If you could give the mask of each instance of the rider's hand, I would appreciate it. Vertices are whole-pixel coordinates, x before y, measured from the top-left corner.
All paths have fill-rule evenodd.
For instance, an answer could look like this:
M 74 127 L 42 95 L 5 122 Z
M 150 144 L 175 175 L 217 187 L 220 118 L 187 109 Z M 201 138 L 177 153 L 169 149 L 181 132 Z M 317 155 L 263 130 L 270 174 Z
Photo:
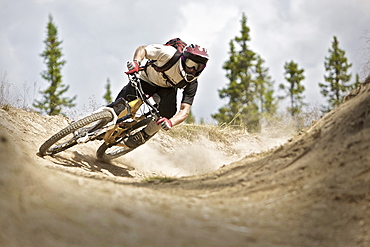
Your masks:
M 135 73 L 139 71 L 140 65 L 137 61 L 133 60 L 135 61 L 128 61 L 127 64 L 128 71 L 124 73 L 128 74 L 127 75 Z
M 164 117 L 161 118 L 157 121 L 157 125 L 160 125 L 162 128 L 163 129 L 167 131 L 171 129 L 172 127 L 172 122 L 168 119 Z

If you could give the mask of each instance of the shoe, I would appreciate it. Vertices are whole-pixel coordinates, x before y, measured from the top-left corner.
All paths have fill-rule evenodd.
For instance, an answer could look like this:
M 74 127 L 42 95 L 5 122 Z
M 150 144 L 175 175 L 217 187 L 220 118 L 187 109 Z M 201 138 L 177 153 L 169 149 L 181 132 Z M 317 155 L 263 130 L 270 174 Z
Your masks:
M 113 110 L 114 110 L 117 116 L 126 108 L 123 104 L 118 104 L 114 106 L 113 105 Z
M 130 148 L 136 148 L 141 145 L 145 143 L 149 138 L 149 136 L 150 135 L 146 134 L 143 130 L 138 132 L 133 135 L 129 136 L 125 142 L 124 142 L 126 146 L 128 146 Z
M 121 98 L 118 98 L 117 100 L 107 105 L 107 107 L 112 107 L 115 112 L 117 116 L 118 116 L 120 112 L 121 112 L 126 108 L 125 103 L 125 99 Z

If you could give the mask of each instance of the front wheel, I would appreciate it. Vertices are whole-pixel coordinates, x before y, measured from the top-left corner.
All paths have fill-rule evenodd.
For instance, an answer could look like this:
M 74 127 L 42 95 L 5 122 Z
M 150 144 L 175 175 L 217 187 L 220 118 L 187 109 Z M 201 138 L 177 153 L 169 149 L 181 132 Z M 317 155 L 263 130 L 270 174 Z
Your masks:
M 113 119 L 112 113 L 104 110 L 90 115 L 75 122 L 74 122 L 51 137 L 40 146 L 39 151 L 39 155 L 43 156 L 55 154 L 65 150 L 77 144 L 77 139 L 82 137 L 90 132 L 92 132 L 104 126 Z

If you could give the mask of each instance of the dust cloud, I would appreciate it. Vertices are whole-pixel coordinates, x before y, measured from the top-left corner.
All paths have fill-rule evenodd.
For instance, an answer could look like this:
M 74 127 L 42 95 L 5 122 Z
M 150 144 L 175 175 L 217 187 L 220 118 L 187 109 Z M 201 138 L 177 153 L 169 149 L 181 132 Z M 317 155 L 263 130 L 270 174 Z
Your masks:
M 281 129 L 277 130 L 275 127 L 274 131 L 268 132 L 267 130 L 255 135 L 251 135 L 244 131 L 235 131 L 234 135 L 230 135 L 231 129 L 226 137 L 228 142 L 227 144 L 211 140 L 201 133 L 199 133 L 190 140 L 185 139 L 180 137 L 172 138 L 162 132 L 155 136 L 144 145 L 140 147 L 123 157 L 116 160 L 115 162 L 124 164 L 135 168 L 143 177 L 158 176 L 179 177 L 197 175 L 207 173 L 238 160 L 249 154 L 262 152 L 283 144 L 294 134 Z

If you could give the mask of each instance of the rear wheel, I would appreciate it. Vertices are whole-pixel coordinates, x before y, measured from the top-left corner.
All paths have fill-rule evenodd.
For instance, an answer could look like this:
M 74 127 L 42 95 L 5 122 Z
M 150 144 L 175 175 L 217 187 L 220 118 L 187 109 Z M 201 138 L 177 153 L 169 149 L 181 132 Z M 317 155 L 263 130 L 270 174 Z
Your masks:
M 43 156 L 55 154 L 65 150 L 77 144 L 77 139 L 82 137 L 86 135 L 90 132 L 92 132 L 104 126 L 113 119 L 112 113 L 106 110 L 93 114 L 74 122 L 51 137 L 40 146 L 39 151 L 39 155 Z
M 104 142 L 98 149 L 96 154 L 98 159 L 106 162 L 119 157 L 128 153 L 135 149 L 136 148 L 130 148 L 124 145 L 125 146 L 120 146 L 113 144 L 107 144 Z M 130 128 L 126 134 L 128 136 L 134 134 L 143 129 L 148 125 L 150 121 L 153 121 L 149 118 L 147 118 L 137 123 Z

